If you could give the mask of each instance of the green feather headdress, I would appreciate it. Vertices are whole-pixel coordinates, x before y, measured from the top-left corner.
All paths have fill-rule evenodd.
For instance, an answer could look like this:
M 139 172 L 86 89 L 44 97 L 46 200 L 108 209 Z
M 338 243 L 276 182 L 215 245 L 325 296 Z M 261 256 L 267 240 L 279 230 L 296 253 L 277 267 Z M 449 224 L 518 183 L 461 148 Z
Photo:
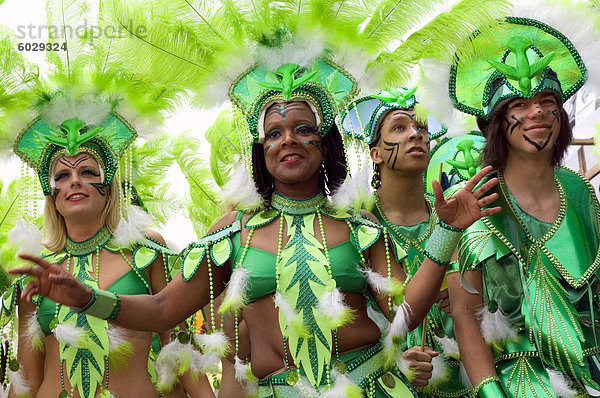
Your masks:
M 239 80 L 230 88 L 229 94 L 232 102 L 246 114 L 251 134 L 255 142 L 264 142 L 264 114 L 269 105 L 281 101 L 306 101 L 315 114 L 317 121 L 318 135 L 325 135 L 329 129 L 335 122 L 336 115 L 357 92 L 357 85 L 355 79 L 340 67 L 323 58 L 318 58 L 311 63 L 309 67 L 304 68 L 299 65 L 290 63 L 282 65 L 275 71 L 270 71 L 263 67 L 259 66 L 240 76 Z
M 537 19 L 510 16 L 500 20 L 491 28 L 484 32 L 475 31 L 465 45 L 474 50 L 471 57 L 456 56 L 450 70 L 449 93 L 454 104 L 460 111 L 480 117 L 489 117 L 490 113 L 501 100 L 512 97 L 531 98 L 543 90 L 550 90 L 556 93 L 563 102 L 569 99 L 588 79 L 588 70 L 578 50 L 568 37 L 556 28 Z M 551 8 L 549 4 L 537 4 L 543 10 Z M 589 13 L 598 15 L 597 11 L 590 8 Z M 581 19 L 583 31 L 586 22 Z M 564 19 L 564 14 L 556 16 Z

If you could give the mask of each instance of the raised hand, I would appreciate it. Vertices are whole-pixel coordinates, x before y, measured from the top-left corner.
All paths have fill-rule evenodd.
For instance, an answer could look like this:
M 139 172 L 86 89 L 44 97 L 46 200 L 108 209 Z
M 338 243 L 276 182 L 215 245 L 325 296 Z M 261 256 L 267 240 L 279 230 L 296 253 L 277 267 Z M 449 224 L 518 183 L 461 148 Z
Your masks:
M 38 279 L 31 281 L 26 285 L 21 294 L 21 298 L 30 301 L 34 295 L 39 294 L 61 304 L 74 307 L 83 308 L 92 298 L 91 288 L 84 285 L 72 275 L 66 272 L 63 268 L 53 264 L 39 257 L 24 254 L 19 256 L 23 259 L 36 263 L 40 267 L 25 267 L 9 270 L 10 274 L 30 275 Z
M 498 179 L 494 177 L 476 189 L 477 184 L 492 170 L 492 166 L 486 166 L 468 181 L 464 187 L 448 199 L 444 198 L 440 182 L 433 180 L 432 185 L 435 196 L 435 200 L 434 204 L 439 218 L 445 223 L 460 229 L 465 229 L 482 217 L 492 215 L 501 211 L 501 207 L 497 207 L 481 209 L 490 204 L 498 198 L 498 194 L 494 193 L 490 195 L 482 196 L 486 193 L 498 183 Z

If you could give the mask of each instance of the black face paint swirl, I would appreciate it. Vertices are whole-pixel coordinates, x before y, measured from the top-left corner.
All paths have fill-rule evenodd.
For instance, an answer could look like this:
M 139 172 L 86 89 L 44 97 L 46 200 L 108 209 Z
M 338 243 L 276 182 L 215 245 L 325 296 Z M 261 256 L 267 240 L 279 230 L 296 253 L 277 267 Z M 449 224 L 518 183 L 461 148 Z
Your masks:
M 539 141 L 535 142 L 528 137 L 527 135 L 523 134 L 523 138 L 529 143 L 532 145 L 539 151 L 543 150 L 547 145 L 552 135 L 551 133 L 550 133 L 545 141 Z
M 103 183 L 87 183 L 92 186 L 98 191 L 101 196 L 106 196 L 106 185 Z
M 268 151 L 269 150 L 273 148 L 274 148 L 274 144 L 269 144 L 271 145 L 264 146 L 264 153 L 266 154 Z
M 414 120 L 414 114 L 411 114 L 407 112 L 401 111 L 397 111 L 399 112 L 395 112 L 394 114 L 406 116 L 410 118 L 412 120 Z
M 388 158 L 387 163 L 389 164 L 392 157 L 394 158 L 391 166 L 392 170 L 395 170 L 395 165 L 397 160 L 397 156 L 401 142 L 390 142 L 383 140 L 384 144 L 388 146 L 389 147 L 384 148 L 385 151 L 390 152 L 390 156 Z

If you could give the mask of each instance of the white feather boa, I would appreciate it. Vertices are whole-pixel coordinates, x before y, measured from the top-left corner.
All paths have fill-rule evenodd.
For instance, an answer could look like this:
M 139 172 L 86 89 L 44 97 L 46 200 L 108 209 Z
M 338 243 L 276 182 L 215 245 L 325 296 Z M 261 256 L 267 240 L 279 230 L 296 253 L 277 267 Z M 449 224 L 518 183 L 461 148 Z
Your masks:
M 367 161 L 365 167 L 346 179 L 342 185 L 334 192 L 331 198 L 331 202 L 336 209 L 343 210 L 351 209 L 355 215 L 362 209 L 372 209 L 374 202 L 374 198 L 371 189 L 371 179 L 373 172 L 371 162 Z

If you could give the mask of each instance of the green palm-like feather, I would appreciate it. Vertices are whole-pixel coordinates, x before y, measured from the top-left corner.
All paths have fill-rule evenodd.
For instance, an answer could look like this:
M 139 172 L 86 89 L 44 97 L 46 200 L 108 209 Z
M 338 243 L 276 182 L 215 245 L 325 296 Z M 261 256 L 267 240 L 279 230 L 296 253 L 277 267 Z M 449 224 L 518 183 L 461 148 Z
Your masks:
M 331 359 L 332 341 L 331 330 L 325 321 L 318 316 L 315 309 L 320 299 L 333 281 L 324 265 L 328 263 L 322 251 L 323 247 L 320 242 L 316 239 L 313 226 L 315 213 L 303 216 L 297 216 L 284 215 L 290 240 L 282 250 L 280 263 L 278 268 L 279 274 L 280 292 L 298 314 L 300 314 L 308 336 L 302 336 L 287 324 L 292 320 L 286 320 L 285 316 L 280 309 L 279 314 L 279 322 L 282 335 L 287 337 L 291 355 L 296 366 L 302 366 L 308 379 L 313 386 L 318 386 Z
M 242 148 L 243 144 L 239 133 L 235 129 L 234 120 L 234 116 L 230 110 L 225 110 L 219 114 L 214 124 L 206 131 L 205 136 L 210 144 L 210 166 L 211 172 L 216 184 L 221 187 L 228 181 L 234 161 L 234 155 L 242 155 Z
M 476 0 L 460 0 L 448 10 L 436 16 L 414 32 L 404 41 L 391 52 L 383 52 L 371 66 L 381 70 L 384 76 L 382 82 L 383 86 L 392 86 L 406 83 L 411 78 L 413 65 L 421 58 L 435 58 L 446 62 L 451 60 L 455 53 L 457 44 L 462 42 L 472 33 L 474 25 L 483 31 L 499 17 L 507 13 L 510 5 L 507 0 L 491 0 L 484 2 Z M 479 53 L 475 51 L 460 53 L 461 59 Z
M 203 236 L 213 222 L 221 217 L 222 213 L 218 206 L 218 202 L 216 192 L 216 185 L 213 180 L 210 170 L 206 163 L 198 152 L 200 145 L 199 140 L 182 135 L 176 138 L 173 147 L 173 154 L 177 162 L 189 185 L 189 192 L 190 198 L 187 206 L 190 218 L 192 222 L 194 230 L 198 237 Z
M 175 161 L 173 154 L 167 149 L 172 147 L 172 142 L 166 134 L 165 134 L 134 147 L 133 152 L 133 165 L 135 172 L 133 182 L 138 194 L 142 199 L 146 208 L 153 218 L 161 223 L 165 223 L 178 208 L 179 204 L 173 188 L 169 183 L 168 174 Z

